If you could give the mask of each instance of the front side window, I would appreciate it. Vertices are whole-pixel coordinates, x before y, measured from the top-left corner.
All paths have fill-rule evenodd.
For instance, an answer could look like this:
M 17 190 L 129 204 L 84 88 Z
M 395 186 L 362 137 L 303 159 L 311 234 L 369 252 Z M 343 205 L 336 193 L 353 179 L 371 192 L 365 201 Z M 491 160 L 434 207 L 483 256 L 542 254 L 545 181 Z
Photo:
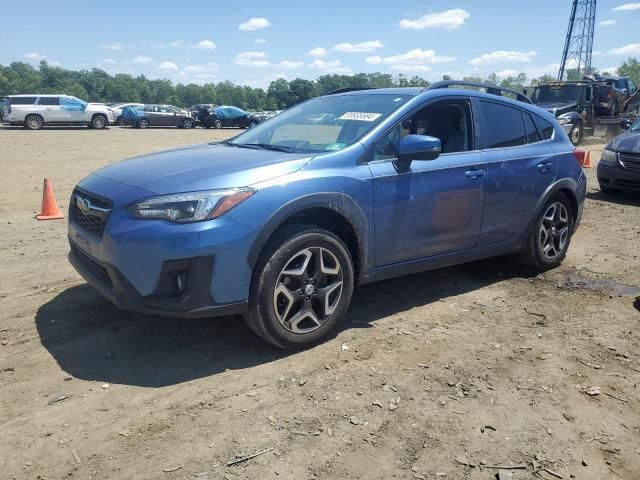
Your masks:
M 292 108 L 260 124 L 235 138 L 229 145 L 275 148 L 295 152 L 313 152 L 317 153 L 340 150 L 356 142 L 413 97 L 409 95 L 359 93 L 351 95 L 331 95 L 310 100 Z
M 484 101 L 480 101 L 483 118 L 483 127 L 482 132 L 484 148 L 489 149 L 513 147 L 523 145 L 527 142 L 522 114 L 520 109 L 509 106 L 492 102 Z

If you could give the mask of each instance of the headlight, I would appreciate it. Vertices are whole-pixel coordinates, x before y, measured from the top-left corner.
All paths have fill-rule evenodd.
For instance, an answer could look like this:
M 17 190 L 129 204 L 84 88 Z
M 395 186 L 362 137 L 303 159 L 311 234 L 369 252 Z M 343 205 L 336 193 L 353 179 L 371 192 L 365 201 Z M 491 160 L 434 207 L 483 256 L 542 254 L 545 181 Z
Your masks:
M 618 156 L 616 152 L 609 150 L 606 149 L 602 151 L 600 162 L 609 165 L 614 165 L 616 164 L 618 160 Z
M 571 118 L 567 117 L 560 117 L 557 119 L 560 124 L 563 125 L 567 124 L 571 122 Z
M 145 199 L 135 203 L 129 208 L 131 214 L 140 218 L 165 220 L 180 223 L 189 223 L 218 218 L 254 194 L 255 190 L 247 188 L 243 189 L 202 191 L 159 196 Z

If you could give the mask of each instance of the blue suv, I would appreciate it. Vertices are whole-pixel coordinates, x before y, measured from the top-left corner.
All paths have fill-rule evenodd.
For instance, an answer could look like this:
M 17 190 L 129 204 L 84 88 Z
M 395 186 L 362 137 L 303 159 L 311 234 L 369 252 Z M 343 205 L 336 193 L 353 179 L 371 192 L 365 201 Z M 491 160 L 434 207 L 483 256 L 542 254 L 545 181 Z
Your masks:
M 452 88 L 461 82 L 442 82 L 427 88 L 401 88 L 340 91 L 302 103 L 227 141 L 175 149 L 131 159 L 101 168 L 80 182 L 72 194 L 69 216 L 70 261 L 82 276 L 103 295 L 121 309 L 180 317 L 205 317 L 242 313 L 250 327 L 265 340 L 282 348 L 299 348 L 319 341 L 336 328 L 345 315 L 356 285 L 518 251 L 527 265 L 543 270 L 561 264 L 581 217 L 587 182 L 570 140 L 551 114 L 534 106 L 520 94 L 484 84 L 485 91 Z

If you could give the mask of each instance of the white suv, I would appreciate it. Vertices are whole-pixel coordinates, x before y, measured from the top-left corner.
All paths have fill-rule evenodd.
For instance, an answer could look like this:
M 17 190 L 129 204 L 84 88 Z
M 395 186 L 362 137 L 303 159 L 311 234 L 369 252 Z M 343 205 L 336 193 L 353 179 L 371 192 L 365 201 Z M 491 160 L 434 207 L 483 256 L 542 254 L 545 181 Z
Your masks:
M 9 97 L 0 114 L 3 121 L 13 125 L 22 125 L 29 130 L 37 130 L 46 125 L 86 125 L 91 128 L 102 129 L 107 128 L 109 124 L 113 122 L 113 115 L 110 109 L 103 105 L 89 104 L 75 97 L 66 95 L 15 95 Z

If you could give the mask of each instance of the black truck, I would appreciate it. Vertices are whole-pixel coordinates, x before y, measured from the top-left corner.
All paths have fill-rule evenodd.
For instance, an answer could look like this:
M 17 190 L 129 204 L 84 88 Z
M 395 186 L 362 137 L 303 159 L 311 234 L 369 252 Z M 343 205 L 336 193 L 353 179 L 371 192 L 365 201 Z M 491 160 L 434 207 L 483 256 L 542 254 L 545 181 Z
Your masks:
M 611 136 L 617 134 L 614 130 L 624 126 L 630 118 L 637 117 L 640 97 L 638 90 L 631 80 L 626 77 L 598 77 L 600 78 L 574 81 L 553 82 L 529 88 L 526 92 L 534 104 L 549 111 L 554 114 L 569 136 L 574 145 L 578 145 L 584 136 L 599 135 Z M 627 87 L 619 88 L 624 82 Z

